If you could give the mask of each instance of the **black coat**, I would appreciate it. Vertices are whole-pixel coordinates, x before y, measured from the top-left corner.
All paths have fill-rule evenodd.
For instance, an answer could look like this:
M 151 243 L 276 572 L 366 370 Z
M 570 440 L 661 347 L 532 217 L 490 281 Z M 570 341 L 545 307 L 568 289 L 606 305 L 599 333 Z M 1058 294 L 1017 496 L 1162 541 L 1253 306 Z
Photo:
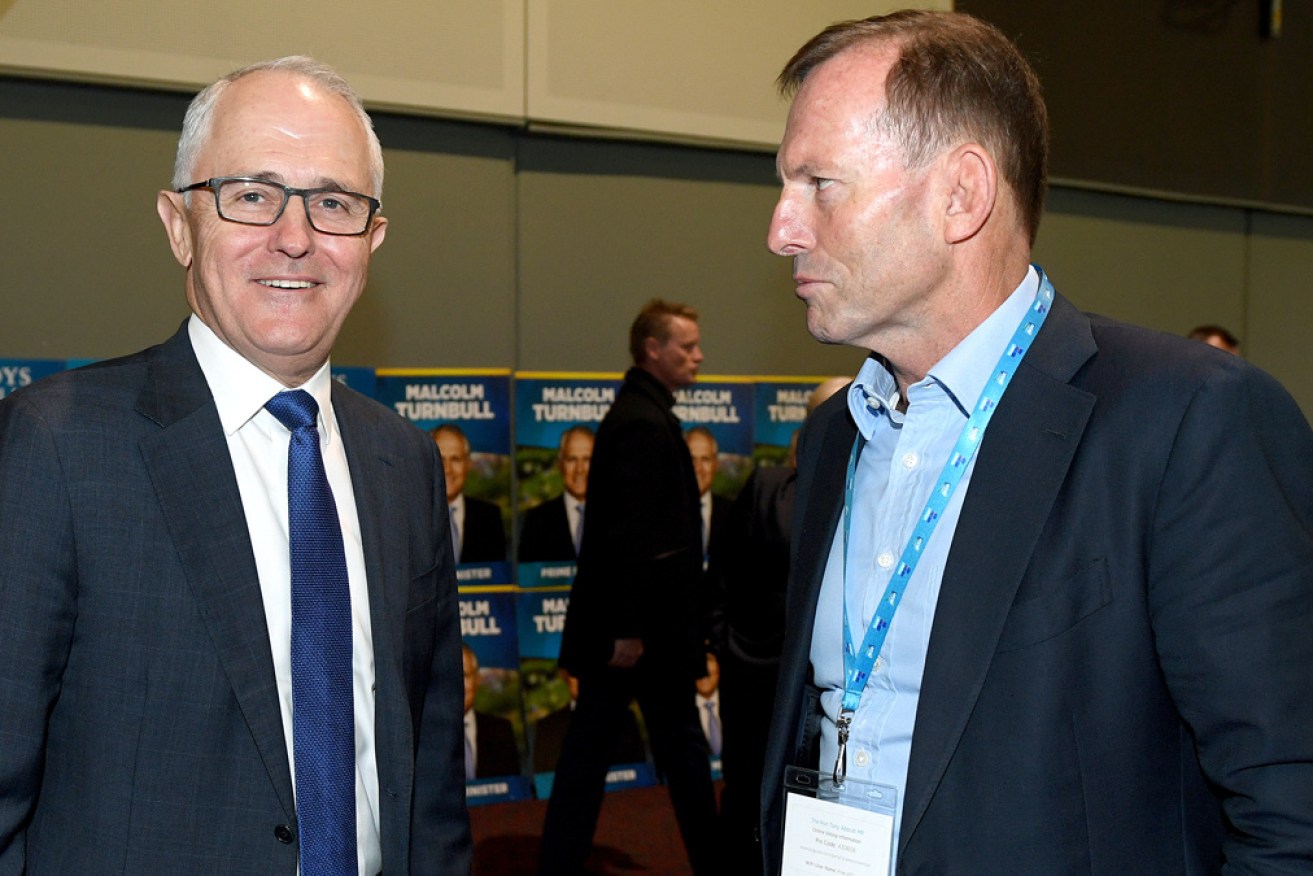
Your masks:
M 645 663 L 696 678 L 705 675 L 704 628 L 700 587 L 702 575 L 701 521 L 697 483 L 678 419 L 672 414 L 673 394 L 647 372 L 631 367 L 611 409 L 598 427 L 588 481 L 587 521 L 562 641 L 559 664 L 581 679 L 605 667 L 618 638 L 639 638 L 643 641 Z

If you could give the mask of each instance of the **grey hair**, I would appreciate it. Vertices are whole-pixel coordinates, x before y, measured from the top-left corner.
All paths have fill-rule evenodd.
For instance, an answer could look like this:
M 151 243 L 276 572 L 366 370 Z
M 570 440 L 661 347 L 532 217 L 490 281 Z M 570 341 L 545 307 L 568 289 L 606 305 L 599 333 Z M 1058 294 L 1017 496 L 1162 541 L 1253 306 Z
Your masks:
M 188 107 L 178 145 L 171 188 L 177 190 L 191 184 L 197 157 L 211 135 L 214 110 L 220 97 L 230 84 L 250 74 L 265 71 L 287 71 L 308 77 L 347 101 L 359 119 L 367 135 L 372 191 L 373 196 L 382 199 L 384 168 L 381 146 L 370 118 L 357 94 L 347 81 L 330 66 L 308 56 L 289 56 L 260 62 L 233 71 L 199 92 Z

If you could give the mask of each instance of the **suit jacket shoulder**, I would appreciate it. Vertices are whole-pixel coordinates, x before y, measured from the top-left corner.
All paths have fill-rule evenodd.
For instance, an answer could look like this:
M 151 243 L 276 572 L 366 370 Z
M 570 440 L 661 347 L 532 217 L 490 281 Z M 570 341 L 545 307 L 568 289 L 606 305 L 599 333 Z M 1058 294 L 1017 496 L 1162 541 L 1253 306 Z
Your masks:
M 461 563 L 488 562 L 503 562 L 507 560 L 507 549 L 503 519 L 500 508 L 493 503 L 465 495 L 465 529 L 461 557 Z

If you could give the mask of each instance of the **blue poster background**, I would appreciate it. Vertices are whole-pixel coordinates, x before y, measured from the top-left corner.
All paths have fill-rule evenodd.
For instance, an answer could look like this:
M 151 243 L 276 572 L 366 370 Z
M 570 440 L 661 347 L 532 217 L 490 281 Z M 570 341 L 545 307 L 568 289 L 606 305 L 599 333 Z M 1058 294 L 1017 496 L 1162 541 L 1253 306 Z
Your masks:
M 65 369 L 65 362 L 61 360 L 29 359 L 0 359 L 0 399 L 16 390 L 22 388 L 40 379 Z
M 508 754 L 520 768 L 513 774 L 467 781 L 467 801 L 469 805 L 480 805 L 528 798 L 531 784 L 524 772 L 525 737 L 519 657 L 515 624 L 515 595 L 510 588 L 460 593 L 459 602 L 462 641 L 474 654 L 478 663 L 477 688 L 474 695 L 473 711 L 510 722 L 514 737 L 515 751 Z M 481 740 L 479 744 L 491 744 L 491 740 Z
M 330 367 L 333 379 L 340 381 L 352 389 L 370 398 L 376 398 L 377 379 L 375 371 L 372 367 L 354 366 L 334 366 Z

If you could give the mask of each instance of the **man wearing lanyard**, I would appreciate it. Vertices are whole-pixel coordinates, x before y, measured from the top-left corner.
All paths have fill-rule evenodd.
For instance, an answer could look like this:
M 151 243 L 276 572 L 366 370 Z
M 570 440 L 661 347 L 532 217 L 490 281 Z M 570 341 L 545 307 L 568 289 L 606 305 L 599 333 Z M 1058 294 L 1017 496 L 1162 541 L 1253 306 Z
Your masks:
M 849 872 L 970 874 L 1310 872 L 1313 860 L 1313 435 L 1293 400 L 1264 372 L 1199 345 L 1079 313 L 1029 261 L 1046 186 L 1047 116 L 1034 73 L 1004 35 L 973 18 L 955 13 L 906 12 L 828 27 L 793 56 L 779 80 L 794 99 L 777 161 L 783 189 L 768 232 L 770 249 L 793 260 L 793 275 L 814 337 L 873 350 L 849 389 L 817 410 L 800 442 L 789 618 L 763 788 L 763 840 L 768 872 L 822 872 L 836 854 Z M 795 790 L 808 782 L 848 787 L 848 796 L 824 811 Z M 879 822 L 890 852 L 871 839 Z

